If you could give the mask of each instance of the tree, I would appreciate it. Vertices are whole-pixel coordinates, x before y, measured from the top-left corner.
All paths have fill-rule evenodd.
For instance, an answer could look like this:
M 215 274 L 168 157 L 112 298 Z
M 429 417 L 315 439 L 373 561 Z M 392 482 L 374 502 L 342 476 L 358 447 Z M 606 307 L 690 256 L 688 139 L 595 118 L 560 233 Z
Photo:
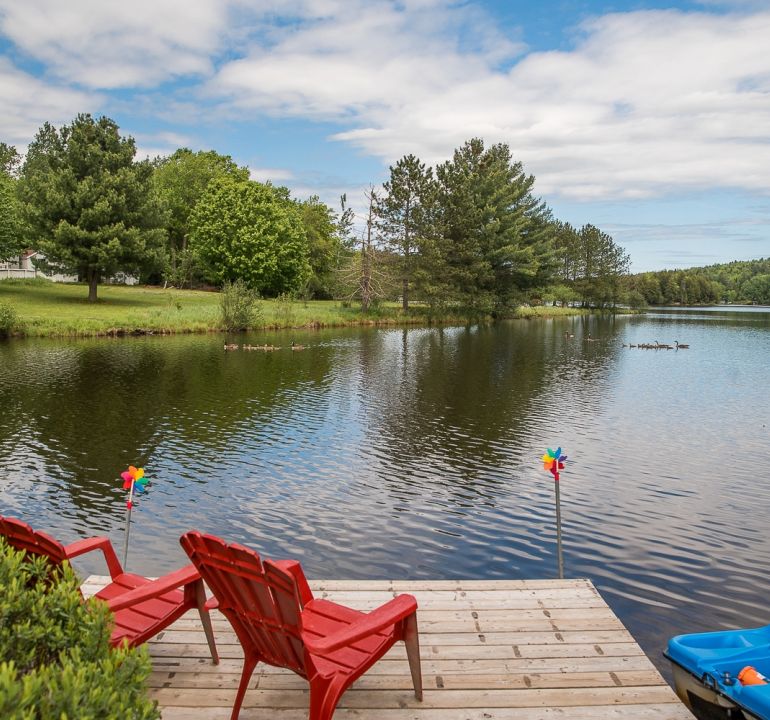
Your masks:
M 239 167 L 230 156 L 221 155 L 213 151 L 200 151 L 196 153 L 187 148 L 181 148 L 168 157 L 156 161 L 154 178 L 155 187 L 167 213 L 166 226 L 168 233 L 168 246 L 169 268 L 166 274 L 174 283 L 185 284 L 190 280 L 189 259 L 186 252 L 190 233 L 189 218 L 192 211 L 212 180 L 218 177 L 228 177 L 242 182 L 249 179 L 249 170 L 245 167 Z
M 307 237 L 311 273 L 306 290 L 308 297 L 327 299 L 332 297 L 335 279 L 334 272 L 339 267 L 344 249 L 343 239 L 340 231 L 339 216 L 316 196 L 312 196 L 307 200 L 297 204 Z
M 563 279 L 570 283 L 584 304 L 602 305 L 617 302 L 621 295 L 621 279 L 628 272 L 629 258 L 625 251 L 614 242 L 612 237 L 592 225 L 588 224 L 577 230 L 567 223 L 557 223 L 555 239 L 559 261 L 559 273 Z M 629 292 L 631 287 L 626 287 L 625 292 Z
M 4 174 L 13 177 L 17 174 L 21 158 L 16 148 L 3 142 L 0 142 L 0 174 Z
M 29 245 L 44 253 L 46 267 L 69 273 L 76 273 L 89 284 L 89 302 L 96 302 L 98 282 L 120 271 L 136 274 L 144 266 L 157 260 L 165 236 L 161 227 L 162 215 L 151 186 L 152 167 L 149 162 L 134 162 L 135 146 L 133 138 L 120 136 L 117 124 L 107 117 L 92 118 L 90 114 L 81 114 L 70 124 L 58 130 L 46 122 L 29 147 L 19 183 L 25 218 L 29 228 Z
M 21 215 L 21 209 L 16 196 L 16 180 L 0 171 L 0 262 L 5 261 L 21 252 L 24 248 L 23 233 L 23 225 Z
M 743 296 L 752 303 L 764 305 L 770 305 L 770 274 L 763 274 L 761 275 L 756 275 L 744 283 L 742 287 Z
M 390 179 L 383 185 L 385 194 L 375 206 L 379 228 L 386 246 L 397 258 L 397 272 L 401 281 L 402 307 L 405 313 L 409 308 L 410 286 L 418 272 L 421 251 L 429 231 L 435 186 L 432 168 L 427 168 L 412 154 L 405 156 L 390 168 Z
M 456 300 L 476 311 L 502 310 L 512 304 L 520 293 L 527 288 L 546 285 L 554 268 L 554 259 L 551 248 L 553 229 L 550 212 L 543 202 L 531 193 L 535 177 L 524 175 L 522 163 L 513 161 L 507 144 L 496 144 L 485 150 L 483 140 L 473 138 L 455 152 L 452 160 L 437 167 L 439 216 L 441 253 L 445 264 L 450 291 Z
M 762 279 L 755 285 L 751 283 L 753 278 L 764 275 L 770 275 L 770 259 L 747 260 L 674 271 L 667 270 L 630 276 L 627 281 L 627 287 L 639 290 L 650 304 L 669 304 L 674 303 L 705 304 L 721 302 L 736 302 L 755 301 L 757 289 L 761 295 Z
M 386 294 L 383 288 L 382 254 L 377 252 L 378 236 L 375 209 L 380 200 L 374 187 L 370 187 L 364 194 L 368 204 L 365 226 L 360 235 L 360 243 L 356 240 L 344 244 L 349 250 L 346 263 L 340 269 L 342 293 L 349 298 L 361 300 L 362 312 L 367 313 L 375 303 Z M 343 219 L 347 227 L 340 230 L 346 233 L 351 231 L 353 215 L 345 210 L 346 196 L 341 197 L 343 209 Z
M 249 287 L 269 296 L 299 290 L 310 275 L 307 238 L 297 205 L 286 198 L 286 193 L 269 185 L 247 180 L 235 180 L 229 177 L 219 177 L 212 181 L 190 215 L 191 246 L 211 280 L 217 284 L 242 279 Z
M 16 187 L 17 182 L 15 176 L 20 161 L 20 157 L 15 147 L 0 142 L 0 262 L 7 260 L 13 256 L 18 254 L 24 249 L 23 232 L 23 225 L 21 215 L 21 208 L 17 200 Z

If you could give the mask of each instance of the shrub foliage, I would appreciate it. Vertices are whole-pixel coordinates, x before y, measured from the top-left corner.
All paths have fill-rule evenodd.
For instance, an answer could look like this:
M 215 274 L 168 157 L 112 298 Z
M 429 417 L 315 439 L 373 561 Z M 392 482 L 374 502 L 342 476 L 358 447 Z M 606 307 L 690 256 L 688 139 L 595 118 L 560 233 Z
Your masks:
M 160 717 L 155 703 L 146 696 L 145 681 L 150 671 L 150 662 L 146 649 L 112 648 L 109 643 L 112 621 L 111 614 L 105 603 L 97 600 L 83 601 L 75 574 L 68 565 L 52 580 L 48 563 L 42 558 L 30 560 L 24 554 L 11 548 L 0 537 L 0 716 L 6 720 L 63 720 L 77 718 L 81 720 L 154 720 Z
M 263 322 L 263 315 L 258 292 L 249 288 L 243 280 L 239 279 L 233 282 L 225 281 L 222 291 L 220 304 L 222 328 L 229 332 L 233 332 L 245 330 Z
M 0 303 L 0 338 L 9 336 L 17 325 L 18 320 L 16 312 L 13 306 L 7 303 Z

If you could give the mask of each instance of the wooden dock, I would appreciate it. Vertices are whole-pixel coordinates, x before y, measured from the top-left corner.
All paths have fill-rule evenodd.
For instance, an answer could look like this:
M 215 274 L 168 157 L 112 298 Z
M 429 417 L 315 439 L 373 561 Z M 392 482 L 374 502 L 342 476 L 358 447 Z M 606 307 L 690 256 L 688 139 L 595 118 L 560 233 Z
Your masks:
M 579 720 L 615 718 L 630 720 L 693 720 L 687 710 L 588 580 L 481 581 L 369 581 L 347 580 L 310 581 L 315 595 L 366 611 L 405 591 L 417 596 L 424 693 L 422 704 L 414 699 L 404 645 L 399 643 L 343 696 L 334 720 Z M 218 613 L 212 614 L 221 663 L 213 666 L 197 614 L 192 611 L 148 644 L 152 658 L 151 695 L 159 702 L 164 720 L 228 720 L 240 675 L 243 654 L 227 621 Z M 258 665 L 245 699 L 239 720 L 307 720 L 308 685 L 291 672 Z M 92 575 L 83 586 L 84 594 L 92 594 L 107 581 Z

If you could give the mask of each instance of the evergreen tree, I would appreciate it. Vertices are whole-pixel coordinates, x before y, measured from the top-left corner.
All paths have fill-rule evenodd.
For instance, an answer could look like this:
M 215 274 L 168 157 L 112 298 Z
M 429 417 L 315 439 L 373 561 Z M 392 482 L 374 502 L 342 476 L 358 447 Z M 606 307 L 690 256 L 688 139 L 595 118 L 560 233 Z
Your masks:
M 0 142 L 0 173 L 12 177 L 16 176 L 21 160 L 21 158 L 16 148 L 3 142 Z
M 454 152 L 454 158 L 437 167 L 440 243 L 451 294 L 455 300 L 475 311 L 501 310 L 515 303 L 524 290 L 545 282 L 554 268 L 552 249 L 553 227 L 549 211 L 543 202 L 531 193 L 535 177 L 524 175 L 522 163 L 513 161 L 507 144 L 496 144 L 485 150 L 483 140 L 473 139 Z
M 383 184 L 385 194 L 377 203 L 376 210 L 378 226 L 386 247 L 396 258 L 396 273 L 401 282 L 402 307 L 405 313 L 409 309 L 410 287 L 413 282 L 423 277 L 420 261 L 429 231 L 435 186 L 432 168 L 427 168 L 412 154 L 405 156 L 390 168 L 390 179 Z
M 29 229 L 29 245 L 45 254 L 47 268 L 76 274 L 89 285 L 89 301 L 96 302 L 98 282 L 118 272 L 138 273 L 142 267 L 159 260 L 163 242 L 162 215 L 151 186 L 152 167 L 149 162 L 134 162 L 135 146 L 133 138 L 120 136 L 117 124 L 106 116 L 95 119 L 88 114 L 81 114 L 70 124 L 58 130 L 46 122 L 31 144 L 21 173 L 20 190 L 25 218 Z

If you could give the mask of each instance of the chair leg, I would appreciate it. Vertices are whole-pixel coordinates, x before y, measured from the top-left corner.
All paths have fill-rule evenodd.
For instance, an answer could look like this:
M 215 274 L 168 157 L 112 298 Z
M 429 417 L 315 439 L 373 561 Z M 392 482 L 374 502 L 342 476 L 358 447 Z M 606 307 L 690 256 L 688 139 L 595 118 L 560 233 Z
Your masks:
M 212 656 L 213 664 L 219 664 L 219 658 L 215 642 L 209 610 L 205 608 L 206 596 L 203 581 L 199 580 L 196 584 L 195 592 L 196 594 L 196 602 L 206 638 Z
M 404 619 L 404 640 L 416 699 L 422 702 L 423 696 L 423 691 L 420 659 L 419 638 L 417 624 L 416 613 L 413 613 Z
M 231 716 L 231 720 L 237 720 L 249 681 L 259 660 L 258 656 L 245 655 L 240 684 L 235 699 Z
M 344 691 L 345 687 L 344 683 L 339 683 L 316 680 L 310 682 L 310 695 L 309 720 L 331 720 L 339 700 Z

